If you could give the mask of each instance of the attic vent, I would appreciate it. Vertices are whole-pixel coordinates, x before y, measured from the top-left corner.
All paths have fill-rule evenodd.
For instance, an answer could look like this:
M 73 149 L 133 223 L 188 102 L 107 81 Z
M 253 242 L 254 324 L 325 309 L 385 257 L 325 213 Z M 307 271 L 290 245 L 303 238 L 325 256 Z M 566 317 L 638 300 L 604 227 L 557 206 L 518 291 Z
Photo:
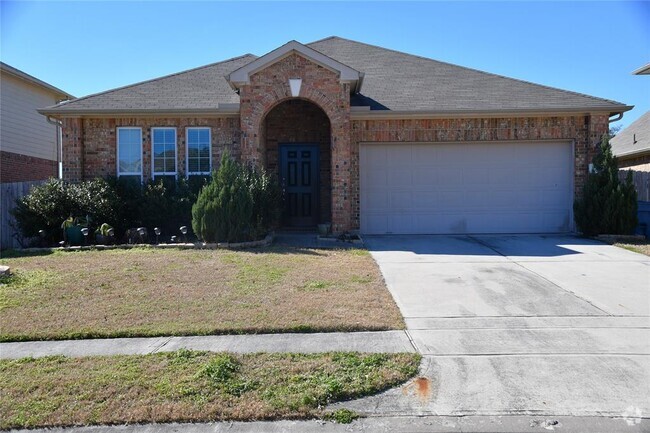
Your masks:
M 633 134 L 633 144 L 636 144 L 637 142 L 636 138 L 636 134 Z

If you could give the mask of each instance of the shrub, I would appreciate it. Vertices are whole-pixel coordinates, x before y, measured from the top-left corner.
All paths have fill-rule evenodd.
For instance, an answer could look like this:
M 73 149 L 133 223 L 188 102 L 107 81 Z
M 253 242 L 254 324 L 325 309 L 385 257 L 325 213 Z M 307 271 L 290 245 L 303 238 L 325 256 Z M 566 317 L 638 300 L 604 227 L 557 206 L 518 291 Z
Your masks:
M 575 219 L 579 229 L 584 235 L 591 236 L 602 234 L 628 234 L 632 233 L 637 224 L 637 194 L 632 179 L 632 175 L 629 171 L 625 183 L 619 180 L 617 159 L 612 152 L 608 136 L 604 135 L 601 142 L 600 153 L 593 158 L 593 172 L 589 173 L 584 188 L 582 198 L 575 201 L 574 206 Z
M 188 179 L 160 178 L 141 185 L 138 179 L 127 178 L 111 179 L 110 181 L 122 202 L 120 221 L 116 227 L 118 233 L 123 233 L 128 229 L 142 226 L 152 229 L 157 226 L 161 229 L 163 237 L 167 239 L 171 234 L 178 235 L 180 225 L 189 225 L 192 217 L 191 210 L 200 190 L 209 180 L 205 177 L 192 177 Z
M 159 226 L 165 239 L 172 234 L 179 234 L 180 225 L 188 225 L 192 218 L 191 209 L 201 187 L 207 183 L 207 179 L 203 177 L 187 180 L 183 178 L 178 180 L 165 178 L 143 184 L 136 178 L 124 178 L 95 179 L 78 183 L 71 183 L 56 179 L 51 179 L 42 185 L 32 188 L 29 194 L 17 200 L 17 205 L 13 212 L 19 229 L 24 237 L 30 238 L 38 235 L 39 230 L 46 230 L 46 241 L 50 244 L 62 239 L 61 223 L 69 217 L 82 218 L 90 217 L 89 228 L 96 229 L 100 224 L 105 223 L 115 228 L 117 239 L 130 228 L 143 226 L 152 229 Z
M 16 201 L 16 207 L 13 211 L 19 229 L 24 237 L 33 237 L 38 235 L 39 230 L 45 230 L 47 241 L 52 242 L 61 238 L 61 223 L 69 217 L 90 217 L 90 221 L 100 221 L 114 224 L 119 214 L 120 206 L 120 199 L 113 188 L 104 179 L 96 179 L 75 184 L 69 183 L 56 179 L 51 179 L 41 185 L 33 187 L 29 194 Z
M 277 223 L 280 211 L 280 192 L 277 182 L 262 170 L 245 167 L 231 158 L 229 154 L 224 153 L 219 169 L 213 176 L 212 181 L 204 187 L 192 209 L 192 224 L 194 231 L 199 238 L 207 242 L 239 242 L 257 239 L 267 234 L 270 229 Z

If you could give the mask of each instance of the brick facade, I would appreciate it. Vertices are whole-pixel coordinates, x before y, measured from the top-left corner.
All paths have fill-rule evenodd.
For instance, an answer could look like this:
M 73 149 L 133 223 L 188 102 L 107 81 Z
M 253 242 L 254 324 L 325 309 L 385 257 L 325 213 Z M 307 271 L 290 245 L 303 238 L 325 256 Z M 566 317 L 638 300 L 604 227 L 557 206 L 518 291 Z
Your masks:
M 177 170 L 179 175 L 184 176 L 186 172 L 186 128 L 200 126 L 211 127 L 212 157 L 213 167 L 217 166 L 225 148 L 235 157 L 239 158 L 239 142 L 240 138 L 239 119 L 235 117 L 223 118 L 192 118 L 170 117 L 168 118 L 129 118 L 65 119 L 63 127 L 64 155 L 63 153 L 64 178 L 73 181 L 78 181 L 98 177 L 116 176 L 117 172 L 116 160 L 117 156 L 117 127 L 138 127 L 142 129 L 142 149 L 143 181 L 150 180 L 152 172 L 151 162 L 151 127 L 175 127 L 177 143 Z
M 360 224 L 359 211 L 359 144 L 366 142 L 412 143 L 417 142 L 470 142 L 564 140 L 572 141 L 574 146 L 574 192 L 576 197 L 581 195 L 588 171 L 588 167 L 597 151 L 602 135 L 608 132 L 608 115 L 594 116 L 546 117 L 523 117 L 463 119 L 380 120 L 353 120 L 351 136 L 351 171 L 352 227 L 357 230 Z
M 250 76 L 250 84 L 240 87 L 240 108 L 242 139 L 241 148 L 242 160 L 248 163 L 265 164 L 266 153 L 264 148 L 266 144 L 264 122 L 266 116 L 277 105 L 292 98 L 289 85 L 289 79 L 302 78 L 302 84 L 298 98 L 314 103 L 325 112 L 330 121 L 331 165 L 331 197 L 332 231 L 339 232 L 352 229 L 350 190 L 351 179 L 350 160 L 350 88 L 348 83 L 342 83 L 337 74 L 297 54 L 292 54 Z
M 21 182 L 39 180 L 45 180 L 51 177 L 58 177 L 58 166 L 57 161 L 29 156 L 5 151 L 0 151 L 0 183 Z
M 265 139 L 265 154 L 266 168 L 270 173 L 279 173 L 278 160 L 278 145 L 290 143 L 313 143 L 319 145 L 320 213 L 320 222 L 331 222 L 331 183 L 330 130 L 329 120 L 326 114 L 314 104 L 301 99 L 290 99 L 278 105 L 270 111 L 265 120 L 263 135 Z
M 213 162 L 218 161 L 224 148 L 229 147 L 233 155 L 246 163 L 262 165 L 277 172 L 277 145 L 283 142 L 318 142 L 321 146 L 321 203 L 321 221 L 327 221 L 331 217 L 333 231 L 338 232 L 359 228 L 359 144 L 366 142 L 470 142 L 564 140 L 571 141 L 574 147 L 575 195 L 580 196 L 588 168 L 602 135 L 608 131 L 608 118 L 607 114 L 551 117 L 516 117 L 455 119 L 351 120 L 349 84 L 341 82 L 337 74 L 297 54 L 292 54 L 249 76 L 251 83 L 240 86 L 240 117 L 212 118 L 161 117 L 157 118 L 65 119 L 63 128 L 64 142 L 64 178 L 72 180 L 88 179 L 97 176 L 116 175 L 116 128 L 120 126 L 141 126 L 143 133 L 143 173 L 145 181 L 151 176 L 151 151 L 150 128 L 156 126 L 172 126 L 177 128 L 178 171 L 181 176 L 185 173 L 185 128 L 189 126 L 208 126 L 212 128 L 212 142 Z M 302 84 L 298 98 L 290 97 L 289 78 L 302 78 Z

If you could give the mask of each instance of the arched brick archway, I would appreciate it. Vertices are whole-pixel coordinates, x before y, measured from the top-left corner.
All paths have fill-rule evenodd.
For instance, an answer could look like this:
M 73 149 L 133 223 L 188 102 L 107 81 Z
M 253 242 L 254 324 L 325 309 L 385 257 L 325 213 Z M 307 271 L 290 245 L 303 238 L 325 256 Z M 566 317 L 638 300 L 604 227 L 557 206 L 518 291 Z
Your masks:
M 240 116 L 242 136 L 241 145 L 241 157 L 243 162 L 263 166 L 267 164 L 265 151 L 264 122 L 268 114 L 277 106 L 285 102 L 298 99 L 314 104 L 326 114 L 330 123 L 331 218 L 333 232 L 339 232 L 351 230 L 351 215 L 350 190 L 351 181 L 350 160 L 350 106 L 349 102 L 350 84 L 341 81 L 336 73 L 312 62 L 298 54 L 293 54 L 251 75 L 249 83 L 240 87 Z M 302 84 L 297 98 L 292 97 L 288 80 L 292 78 L 302 78 Z
M 330 120 L 326 113 L 314 103 L 304 99 L 293 98 L 285 100 L 272 108 L 263 119 L 260 132 L 262 160 L 267 171 L 278 174 L 280 179 L 286 179 L 286 164 L 281 164 L 282 153 L 306 146 L 317 149 L 314 161 L 317 168 L 317 185 L 313 185 L 317 195 L 314 198 L 315 223 L 331 222 L 331 147 Z M 285 218 L 282 224 L 291 225 L 290 221 Z

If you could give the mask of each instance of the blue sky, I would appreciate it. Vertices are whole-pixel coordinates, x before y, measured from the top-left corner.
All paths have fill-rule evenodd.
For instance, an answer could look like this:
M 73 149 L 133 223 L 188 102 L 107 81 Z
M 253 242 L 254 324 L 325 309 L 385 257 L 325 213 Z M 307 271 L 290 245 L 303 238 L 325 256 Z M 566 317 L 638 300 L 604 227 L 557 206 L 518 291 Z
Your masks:
M 249 53 L 261 55 L 292 39 L 305 43 L 335 35 L 503 75 L 619 101 L 637 107 L 618 122 L 626 126 L 650 108 L 650 76 L 633 76 L 630 71 L 650 62 L 650 2 L 486 2 L 208 2 L 1 2 L 0 59 L 9 64 L 78 96 L 97 92 Z

